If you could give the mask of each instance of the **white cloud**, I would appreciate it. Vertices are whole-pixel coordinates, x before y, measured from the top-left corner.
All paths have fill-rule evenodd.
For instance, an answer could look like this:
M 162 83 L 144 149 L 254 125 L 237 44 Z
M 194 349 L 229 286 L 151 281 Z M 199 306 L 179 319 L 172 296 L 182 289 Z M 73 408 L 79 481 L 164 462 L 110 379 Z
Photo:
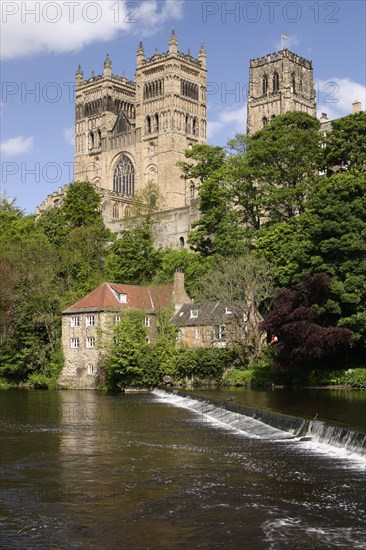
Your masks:
M 74 147 L 74 126 L 71 126 L 67 128 L 64 128 L 64 137 L 66 142 L 70 145 Z
M 4 141 L 0 145 L 1 153 L 6 156 L 14 156 L 30 152 L 33 146 L 34 137 L 30 136 L 29 137 L 21 136 L 17 136 Z
M 315 83 L 315 88 L 317 95 L 317 100 L 318 116 L 323 112 L 327 114 L 328 118 L 332 120 L 352 113 L 352 103 L 355 99 L 360 101 L 364 110 L 366 106 L 366 87 L 348 78 L 343 78 L 333 77 L 326 80 L 317 80 Z
M 209 120 L 207 127 L 207 138 L 210 140 L 219 136 L 224 138 L 224 142 L 234 137 L 236 133 L 245 133 L 246 129 L 247 107 L 246 103 L 235 109 L 227 109 L 219 112 L 215 120 Z
M 102 41 L 111 41 L 121 32 L 133 34 L 141 37 L 150 34 L 157 33 L 168 20 L 175 20 L 183 18 L 183 8 L 184 0 L 144 0 L 140 2 L 131 2 L 103 0 L 96 1 L 82 0 L 67 2 L 60 0 L 46 2 L 17 0 L 10 2 L 2 2 L 1 7 L 2 28 L 1 43 L 1 58 L 5 60 L 9 59 L 20 58 L 43 53 L 64 53 L 76 51 L 93 42 Z

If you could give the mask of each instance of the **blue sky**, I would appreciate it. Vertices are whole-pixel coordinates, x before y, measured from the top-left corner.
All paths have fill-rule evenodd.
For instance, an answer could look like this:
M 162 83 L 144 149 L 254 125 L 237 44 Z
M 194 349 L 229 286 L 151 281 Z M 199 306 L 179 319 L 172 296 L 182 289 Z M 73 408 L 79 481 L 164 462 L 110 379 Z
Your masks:
M 175 28 L 179 50 L 197 55 L 202 40 L 207 50 L 208 76 L 208 143 L 222 146 L 237 132 L 245 132 L 246 108 L 245 96 L 249 72 L 249 59 L 279 50 L 282 32 L 289 37 L 282 45 L 313 62 L 319 113 L 326 112 L 331 119 L 351 113 L 353 99 L 360 99 L 364 110 L 366 106 L 365 68 L 366 64 L 366 43 L 365 39 L 366 5 L 365 1 L 261 1 L 139 0 L 127 2 L 117 0 L 87 1 L 11 1 L 3 0 L 1 4 L 1 54 L 2 76 L 1 113 L 1 191 L 16 199 L 18 205 L 30 213 L 50 193 L 72 180 L 74 106 L 73 89 L 76 67 L 81 64 L 86 79 L 92 70 L 101 75 L 107 51 L 113 63 L 113 73 L 121 75 L 125 71 L 127 77 L 133 80 L 139 39 L 143 40 L 146 56 L 152 56 L 155 50 L 166 51 L 171 30 Z

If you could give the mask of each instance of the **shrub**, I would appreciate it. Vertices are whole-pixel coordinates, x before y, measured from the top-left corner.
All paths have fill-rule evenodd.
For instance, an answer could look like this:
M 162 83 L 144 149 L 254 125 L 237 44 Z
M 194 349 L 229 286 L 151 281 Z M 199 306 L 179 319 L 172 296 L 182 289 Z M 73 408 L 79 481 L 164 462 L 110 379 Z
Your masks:
M 229 368 L 225 373 L 223 377 L 223 384 L 230 386 L 248 386 L 252 385 L 254 374 L 254 369 L 241 369 Z
M 355 369 L 350 369 L 345 372 L 343 378 L 345 384 L 353 388 L 358 389 L 366 389 L 366 368 L 357 368 Z
M 28 378 L 28 382 L 31 388 L 36 389 L 51 389 L 56 387 L 56 384 L 54 379 L 43 374 L 38 373 L 34 373 Z

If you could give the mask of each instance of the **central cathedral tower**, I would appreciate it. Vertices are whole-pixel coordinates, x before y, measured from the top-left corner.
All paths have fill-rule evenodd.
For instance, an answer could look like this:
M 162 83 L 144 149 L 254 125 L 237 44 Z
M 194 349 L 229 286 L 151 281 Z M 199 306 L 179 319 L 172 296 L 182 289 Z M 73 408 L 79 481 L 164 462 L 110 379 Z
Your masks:
M 75 180 L 89 180 L 101 189 L 108 191 L 110 215 L 112 219 L 120 219 L 128 214 L 133 195 L 146 187 L 149 182 L 156 183 L 164 200 L 163 209 L 174 209 L 189 205 L 190 196 L 189 182 L 185 182 L 176 163 L 184 158 L 184 151 L 197 143 L 206 143 L 206 52 L 202 44 L 197 58 L 192 57 L 189 50 L 186 54 L 178 51 L 177 39 L 174 30 L 170 38 L 168 52 L 157 53 L 147 59 L 141 41 L 137 53 L 137 65 L 134 82 L 123 76 L 113 75 L 111 61 L 107 53 L 103 75 L 85 80 L 80 66 L 76 74 L 75 161 Z M 108 204 L 103 203 L 103 209 L 108 211 Z

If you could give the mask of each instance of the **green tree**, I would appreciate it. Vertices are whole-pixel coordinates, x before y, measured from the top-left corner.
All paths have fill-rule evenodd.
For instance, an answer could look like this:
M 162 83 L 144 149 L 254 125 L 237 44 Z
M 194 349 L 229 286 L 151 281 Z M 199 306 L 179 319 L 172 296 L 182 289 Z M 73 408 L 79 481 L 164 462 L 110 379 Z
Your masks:
M 94 186 L 88 182 L 75 182 L 70 185 L 68 189 L 62 205 L 62 211 L 66 225 L 73 228 L 92 225 L 102 220 L 100 209 L 100 197 Z
M 100 197 L 93 185 L 87 182 L 75 182 L 70 185 L 61 207 L 48 210 L 41 215 L 37 223 L 40 229 L 47 237 L 52 246 L 59 252 L 59 262 L 57 266 L 59 275 L 65 284 L 65 293 L 63 297 L 63 305 L 65 306 L 76 300 L 100 284 L 105 278 L 105 260 L 110 243 L 113 239 L 111 232 L 105 226 L 100 211 Z
M 148 181 L 146 187 L 140 191 L 136 192 L 132 199 L 131 212 L 132 217 L 143 218 L 150 223 L 152 223 L 152 215 L 163 208 L 165 203 L 164 197 L 163 197 L 158 185 L 152 181 Z
M 64 214 L 62 207 L 58 208 L 54 207 L 42 213 L 38 220 L 39 226 L 46 236 L 50 243 L 56 247 L 60 247 L 64 244 L 71 229 L 71 228 L 66 225 Z
M 174 274 L 178 268 L 183 268 L 185 275 L 185 289 L 189 296 L 194 296 L 197 286 L 198 279 L 210 269 L 214 262 L 214 257 L 204 257 L 199 254 L 191 252 L 185 248 L 182 247 L 178 249 L 165 248 L 161 252 L 161 263 L 153 281 L 156 284 L 168 283 L 173 282 Z
M 154 385 L 161 383 L 164 375 L 175 376 L 176 358 L 177 351 L 176 345 L 177 328 L 170 322 L 173 315 L 172 307 L 167 309 L 158 313 L 156 317 L 156 340 L 149 346 L 149 351 L 146 357 L 145 378 L 153 371 L 155 378 L 150 377 L 150 384 Z M 155 369 L 152 369 L 153 365 L 155 365 Z
M 222 171 L 224 180 L 229 191 L 230 200 L 237 213 L 240 224 L 245 228 L 247 237 L 250 238 L 253 233 L 259 229 L 265 216 L 262 189 L 257 183 L 255 175 L 246 152 L 246 136 L 237 135 L 234 140 L 229 141 L 229 146 L 235 153 L 229 156 Z
M 112 245 L 107 258 L 106 268 L 108 279 L 114 282 L 130 284 L 146 284 L 150 283 L 155 275 L 160 264 L 160 253 L 154 248 L 151 230 L 148 222 L 143 222 L 142 224 L 128 231 L 123 231 L 118 239 Z
M 63 285 L 57 274 L 58 255 L 52 248 L 45 237 L 30 235 L 20 240 L 14 240 L 11 246 L 0 259 L 0 272 L 6 276 L 2 280 L 2 290 L 0 302 L 1 321 L 0 354 L 1 374 L 15 381 L 26 380 L 28 375 L 39 372 L 52 376 L 51 358 L 60 351 L 60 304 L 64 291 Z
M 192 249 L 204 256 L 209 256 L 214 254 L 224 256 L 235 254 L 240 254 L 247 250 L 248 246 L 245 236 L 245 228 L 241 225 L 239 211 L 233 207 L 231 190 L 225 179 L 225 172 L 222 167 L 211 174 L 201 185 L 199 191 L 200 202 L 199 207 L 201 214 L 200 218 L 192 224 L 192 230 L 189 235 L 189 244 Z
M 148 352 L 147 330 L 143 322 L 144 312 L 136 310 L 126 310 L 121 316 L 121 319 L 115 326 L 113 334 L 113 342 L 109 356 L 105 368 L 107 385 L 111 388 L 117 388 L 124 389 L 128 386 L 136 385 L 140 385 L 144 383 L 144 366 L 146 363 L 146 356 Z
M 351 172 L 366 172 L 366 113 L 362 111 L 336 120 L 332 121 L 332 129 L 325 140 L 326 146 L 324 150 L 324 167 L 328 167 L 328 173 L 332 174 L 334 169 Z
M 253 253 L 258 256 L 266 258 L 272 265 L 274 270 L 273 275 L 276 286 L 283 288 L 285 287 L 292 288 L 301 280 L 305 272 L 309 267 L 309 262 L 314 250 L 312 235 L 313 230 L 312 225 L 313 221 L 311 215 L 306 212 L 297 217 L 294 217 L 288 220 L 265 227 L 257 232 Z
M 7 228 L 24 216 L 24 211 L 16 205 L 16 198 L 12 199 L 8 195 L 4 193 L 0 195 L 0 234 L 7 230 Z
M 277 284 L 293 288 L 305 274 L 325 273 L 331 277 L 331 294 L 326 303 L 322 306 L 329 316 L 329 325 L 345 327 L 354 330 L 354 340 L 357 344 L 353 351 L 360 354 L 366 343 L 366 173 L 345 172 L 335 175 L 330 178 L 321 177 L 314 182 L 306 207 L 306 212 L 295 219 L 268 228 L 260 234 L 256 244 L 256 253 L 265 257 L 275 266 L 274 274 Z
M 319 132 L 320 122 L 304 112 L 292 112 L 279 116 L 272 120 L 270 124 L 253 135 L 244 138 L 239 136 L 229 144 L 237 150 L 244 141 L 246 148 L 246 153 L 244 179 L 244 183 L 249 180 L 250 186 L 256 185 L 259 189 L 260 197 L 255 197 L 255 204 L 259 200 L 268 222 L 279 222 L 295 216 L 304 211 L 310 185 L 319 166 L 321 154 L 321 136 Z M 241 194 L 238 188 L 236 193 Z
M 223 165 L 226 155 L 224 148 L 218 146 L 214 146 L 203 144 L 195 144 L 192 148 L 185 151 L 185 158 L 193 162 L 181 161 L 176 164 L 181 167 L 182 173 L 182 177 L 186 180 L 194 180 L 198 188 L 217 170 Z
M 101 224 L 92 224 L 94 225 L 76 227 L 69 232 L 62 246 L 58 249 L 60 260 L 58 267 L 58 271 L 65 284 L 65 294 L 63 298 L 64 306 L 68 305 L 92 290 L 106 280 L 105 264 L 109 246 L 109 233 Z

